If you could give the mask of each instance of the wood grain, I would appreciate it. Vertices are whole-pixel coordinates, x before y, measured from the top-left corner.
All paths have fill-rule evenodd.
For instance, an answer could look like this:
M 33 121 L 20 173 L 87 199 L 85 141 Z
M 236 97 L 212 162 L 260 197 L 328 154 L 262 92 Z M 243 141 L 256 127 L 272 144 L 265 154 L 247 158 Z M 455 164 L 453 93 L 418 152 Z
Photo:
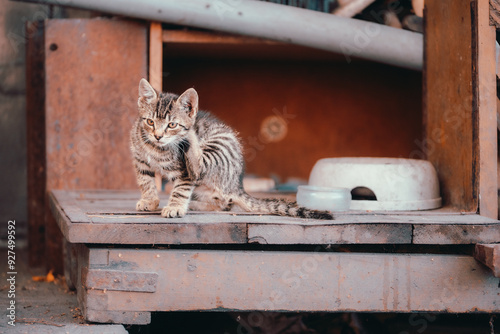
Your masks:
M 471 15 L 471 0 L 447 0 L 443 1 L 426 1 L 424 52 L 424 121 L 426 125 L 426 151 L 428 159 L 433 163 L 437 170 L 444 204 L 451 204 L 460 210 L 478 212 L 478 202 L 474 167 L 475 159 L 473 150 L 474 114 L 473 88 L 471 84 L 473 79 L 472 68 L 473 64 L 471 47 L 473 42 Z
M 138 195 L 136 191 L 56 191 L 52 192 L 50 199 L 51 206 L 58 223 L 66 239 L 73 243 L 157 245 L 166 244 L 245 244 L 250 243 L 273 244 L 452 244 L 490 243 L 500 238 L 500 221 L 473 214 L 452 214 L 428 211 L 424 212 L 374 213 L 345 212 L 336 214 L 336 219 L 328 221 L 284 217 L 241 212 L 190 212 L 184 218 L 166 219 L 160 216 L 160 211 L 152 212 L 139 212 L 132 209 Z M 166 204 L 167 198 L 163 195 L 161 204 Z
M 477 244 L 475 247 L 474 258 L 492 270 L 494 277 L 500 278 L 500 244 Z
M 479 213 L 490 218 L 498 219 L 498 207 L 497 152 L 497 114 L 496 53 L 496 36 L 495 27 L 490 25 L 489 17 L 490 9 L 487 1 L 476 1 L 477 11 L 477 16 L 475 24 L 478 27 L 475 31 L 477 40 L 476 47 L 477 68 L 473 74 L 477 77 L 474 82 L 477 96 L 478 120 L 477 147 L 478 171 Z
M 115 265 L 134 265 L 137 271 L 152 270 L 158 273 L 158 285 L 155 293 L 135 293 L 116 291 L 106 291 L 105 303 L 97 302 L 91 307 L 96 310 L 138 312 L 161 311 L 198 311 L 202 310 L 219 311 L 324 311 L 343 312 L 347 311 L 404 312 L 416 311 L 429 312 L 498 312 L 498 278 L 493 278 L 489 271 L 470 256 L 402 254 L 373 254 L 301 252 L 204 251 L 177 250 L 109 249 L 109 261 Z M 89 304 L 99 292 L 83 283 L 87 290 Z
M 446 0 L 426 2 L 424 57 L 424 97 L 425 145 L 428 158 L 436 167 L 440 181 L 444 205 L 451 205 L 462 211 L 478 212 L 482 215 L 497 219 L 496 132 L 495 34 L 493 27 L 489 26 L 489 10 L 488 1 Z

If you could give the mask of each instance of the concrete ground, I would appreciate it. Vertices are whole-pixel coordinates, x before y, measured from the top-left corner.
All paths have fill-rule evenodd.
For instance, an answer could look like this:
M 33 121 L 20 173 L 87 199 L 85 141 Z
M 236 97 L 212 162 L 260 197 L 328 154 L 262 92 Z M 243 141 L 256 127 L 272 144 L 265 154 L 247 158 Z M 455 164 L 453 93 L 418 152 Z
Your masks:
M 76 293 L 68 290 L 62 277 L 56 277 L 54 282 L 37 282 L 33 280 L 33 276 L 46 276 L 47 272 L 42 268 L 30 268 L 27 263 L 27 251 L 23 249 L 15 249 L 15 275 L 8 274 L 12 271 L 8 267 L 8 250 L 3 247 L 0 251 L 0 300 L 1 309 L 0 314 L 0 333 L 37 333 L 63 333 L 78 334 L 82 333 L 117 334 L 128 333 L 122 325 L 90 325 L 85 323 L 77 303 Z M 14 311 L 9 309 L 11 301 L 15 301 L 15 326 L 10 325 L 9 315 Z M 9 297 L 13 290 L 8 279 L 15 276 L 15 296 Z

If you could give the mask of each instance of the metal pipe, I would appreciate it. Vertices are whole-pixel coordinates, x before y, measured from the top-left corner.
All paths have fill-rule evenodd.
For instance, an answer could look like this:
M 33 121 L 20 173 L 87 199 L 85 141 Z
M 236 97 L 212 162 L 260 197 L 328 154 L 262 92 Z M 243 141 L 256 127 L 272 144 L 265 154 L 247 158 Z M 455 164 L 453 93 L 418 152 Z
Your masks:
M 150 20 L 246 35 L 306 46 L 343 54 L 349 63 L 353 57 L 362 58 L 405 68 L 421 70 L 423 61 L 423 36 L 417 33 L 389 27 L 381 24 L 341 17 L 329 14 L 266 2 L 242 0 L 185 0 L 181 1 L 169 0 L 115 0 L 111 1 L 95 0 L 27 0 L 32 2 L 73 7 Z M 380 13 L 373 12 L 374 17 L 382 20 Z

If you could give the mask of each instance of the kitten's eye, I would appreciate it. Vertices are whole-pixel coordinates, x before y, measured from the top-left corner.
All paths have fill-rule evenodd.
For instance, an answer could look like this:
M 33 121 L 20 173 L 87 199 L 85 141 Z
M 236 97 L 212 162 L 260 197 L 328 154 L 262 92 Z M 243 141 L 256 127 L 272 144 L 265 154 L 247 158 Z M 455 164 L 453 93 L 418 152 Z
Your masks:
M 173 128 L 177 127 L 178 123 L 172 122 L 171 121 L 168 125 L 168 128 Z
M 151 119 L 147 119 L 146 122 L 149 126 L 153 126 L 154 125 L 154 121 Z

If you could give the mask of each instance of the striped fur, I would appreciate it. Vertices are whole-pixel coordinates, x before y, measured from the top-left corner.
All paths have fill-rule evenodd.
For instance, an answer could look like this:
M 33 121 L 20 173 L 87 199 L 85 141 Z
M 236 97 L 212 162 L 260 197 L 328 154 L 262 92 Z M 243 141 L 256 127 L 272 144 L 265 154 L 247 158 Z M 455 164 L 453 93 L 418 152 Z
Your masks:
M 300 207 L 295 202 L 273 199 L 258 199 L 249 195 L 243 190 L 242 179 L 244 172 L 244 164 L 241 145 L 236 132 L 209 113 L 198 110 L 198 95 L 194 89 L 189 89 L 179 96 L 173 94 L 156 92 L 146 80 L 142 79 L 139 86 L 139 116 L 131 131 L 131 149 L 138 182 L 142 195 L 136 206 L 137 210 L 150 211 L 158 209 L 159 201 L 154 179 L 155 174 L 159 173 L 163 178 L 173 181 L 173 189 L 167 205 L 162 210 L 162 217 L 183 217 L 189 208 L 200 210 L 229 210 L 234 204 L 248 211 L 296 217 L 324 219 L 334 219 L 329 212 L 312 210 Z

